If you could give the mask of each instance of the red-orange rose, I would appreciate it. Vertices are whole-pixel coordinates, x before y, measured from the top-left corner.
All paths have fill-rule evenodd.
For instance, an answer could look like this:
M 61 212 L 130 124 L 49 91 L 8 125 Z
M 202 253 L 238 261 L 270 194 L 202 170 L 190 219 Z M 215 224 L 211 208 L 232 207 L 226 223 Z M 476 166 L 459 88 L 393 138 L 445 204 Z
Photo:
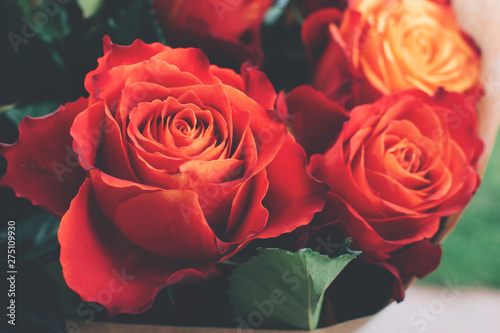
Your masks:
M 356 0 L 351 1 L 343 17 L 335 9 L 325 9 L 310 16 L 303 25 L 303 38 L 310 59 L 314 85 L 317 89 L 326 93 L 328 97 L 351 107 L 360 104 L 373 102 L 381 96 L 408 89 L 418 89 L 432 95 L 439 87 L 451 92 L 464 93 L 476 100 L 483 94 L 479 80 L 480 68 L 480 50 L 471 38 L 460 29 L 451 6 L 447 1 L 415 0 Z
M 105 39 L 105 56 L 100 59 L 98 68 L 88 74 L 84 84 L 91 97 L 68 104 L 49 116 L 38 119 L 26 119 L 20 126 L 20 138 L 17 144 L 0 146 L 8 162 L 7 174 L 0 182 L 15 189 L 19 195 L 27 198 L 62 217 L 59 235 L 63 271 L 67 284 L 86 301 L 98 302 L 106 306 L 110 315 L 120 312 L 138 313 L 151 307 L 155 294 L 167 285 L 199 281 L 218 274 L 214 265 L 233 255 L 253 239 L 278 237 L 308 223 L 323 206 L 326 186 L 312 178 L 306 171 L 307 158 L 274 110 L 276 95 L 265 74 L 244 67 L 242 77 L 233 71 L 210 65 L 204 54 L 198 49 L 173 49 L 157 43 L 149 45 L 138 40 L 128 47 L 117 46 Z M 117 284 L 123 276 L 127 277 L 124 284 Z
M 345 123 L 334 145 L 321 155 L 313 155 L 309 166 L 311 174 L 330 186 L 324 210 L 316 216 L 311 226 L 312 230 L 320 227 L 323 235 L 327 232 L 338 237 L 351 236 L 354 241 L 354 248 L 362 250 L 364 258 L 387 268 L 401 281 L 412 275 L 422 276 L 436 268 L 439 261 L 440 250 L 431 246 L 429 242 L 439 230 L 441 218 L 457 213 L 466 205 L 479 185 L 479 178 L 474 167 L 482 150 L 482 141 L 477 137 L 475 108 L 463 95 L 440 91 L 433 97 L 416 90 L 387 96 L 374 103 L 356 107 L 352 110 L 350 119 Z M 402 299 L 402 288 L 396 288 L 395 296 Z
M 240 64 L 248 60 L 259 66 L 262 62 L 263 58 L 261 47 L 260 27 L 265 14 L 275 0 L 215 0 L 211 1 L 201 0 L 153 0 L 153 8 L 156 16 L 166 34 L 169 44 L 174 46 L 189 47 L 193 46 L 201 48 L 208 56 L 212 62 L 228 65 Z

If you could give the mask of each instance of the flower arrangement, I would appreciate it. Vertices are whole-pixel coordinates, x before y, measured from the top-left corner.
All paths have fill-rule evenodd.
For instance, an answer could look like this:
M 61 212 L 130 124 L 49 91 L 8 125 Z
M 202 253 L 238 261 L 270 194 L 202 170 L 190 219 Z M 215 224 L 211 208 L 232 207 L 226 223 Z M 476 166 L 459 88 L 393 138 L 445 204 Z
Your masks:
M 30 251 L 17 251 L 18 261 L 34 268 L 23 273 L 55 291 L 58 300 L 49 314 L 26 308 L 16 309 L 9 325 L 33 329 L 96 331 L 101 324 L 108 332 L 124 324 L 165 326 L 198 326 L 234 329 L 313 329 L 338 324 L 376 313 L 392 300 L 403 301 L 406 286 L 415 278 L 424 277 L 438 267 L 442 252 L 439 242 L 452 226 L 448 217 L 459 215 L 480 185 L 479 162 L 484 150 L 478 127 L 478 104 L 485 92 L 480 76 L 482 59 L 481 49 L 458 23 L 450 0 L 265 1 L 187 0 L 128 1 L 123 4 L 58 0 L 20 3 L 7 10 L 26 19 L 20 31 L 7 34 L 14 61 L 38 48 L 47 48 L 50 59 L 60 64 L 55 85 L 40 95 L 29 89 L 5 88 L 12 93 L 1 99 L 4 135 L 0 149 L 5 168 L 0 186 L 8 189 L 1 208 L 11 205 L 15 216 L 6 228 L 17 224 L 19 247 L 24 233 L 32 236 Z M 90 45 L 88 54 L 72 53 L 71 47 L 81 51 Z M 18 277 L 15 264 L 8 270 Z M 8 232 L 14 243 L 16 232 Z

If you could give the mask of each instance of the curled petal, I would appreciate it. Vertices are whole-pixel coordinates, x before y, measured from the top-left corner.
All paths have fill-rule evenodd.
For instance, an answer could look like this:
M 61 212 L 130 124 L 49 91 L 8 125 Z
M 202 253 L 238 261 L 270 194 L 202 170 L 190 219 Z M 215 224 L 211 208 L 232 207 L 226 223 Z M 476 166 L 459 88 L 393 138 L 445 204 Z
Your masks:
M 322 93 L 309 86 L 301 86 L 291 91 L 287 97 L 287 104 L 292 131 L 297 141 L 305 150 L 308 156 L 319 153 L 323 153 L 337 136 L 346 120 L 349 116 L 348 112 L 337 103 L 330 100 Z
M 177 283 L 194 283 L 217 275 L 218 271 L 212 266 L 176 262 L 155 255 L 139 247 L 131 242 L 100 212 L 94 196 L 91 180 L 87 179 L 80 189 L 79 193 L 73 201 L 67 213 L 63 216 L 58 234 L 61 250 L 60 260 L 63 268 L 63 274 L 69 287 L 79 294 L 85 302 L 97 302 L 105 306 L 108 310 L 108 316 L 112 316 L 118 313 L 140 313 L 152 307 L 155 295 L 166 286 Z
M 122 234 L 138 246 L 160 256 L 180 260 L 201 260 L 213 258 L 220 255 L 215 246 L 215 235 L 205 219 L 203 212 L 198 201 L 198 196 L 193 191 L 175 190 L 166 190 L 142 187 L 110 177 L 95 170 L 91 172 L 96 200 L 104 215 L 120 230 Z M 190 244 L 189 248 L 185 244 Z
M 33 118 L 27 117 L 20 123 L 19 130 L 20 134 L 18 142 L 8 145 L 0 143 L 0 153 L 7 159 L 8 165 L 6 174 L 0 181 L 0 186 L 7 186 L 13 188 L 18 196 L 31 200 L 33 204 L 41 207 L 61 217 L 67 209 L 72 198 L 77 194 L 79 186 L 83 183 L 85 174 L 79 163 L 78 158 L 72 147 L 72 139 L 68 132 L 75 117 L 87 108 L 88 100 L 82 97 L 78 101 L 64 105 L 54 112 L 41 118 Z
M 328 187 L 311 176 L 306 170 L 307 158 L 304 151 L 295 141 L 292 135 L 288 134 L 285 142 L 273 161 L 269 165 L 266 169 L 269 182 L 269 189 L 264 199 L 263 204 L 269 211 L 269 220 L 264 230 L 257 235 L 258 238 L 269 238 L 276 237 L 284 233 L 291 232 L 301 226 L 307 225 L 311 221 L 314 214 L 322 210 L 325 204 L 325 197 Z
M 277 95 L 271 83 L 268 79 L 266 75 L 262 72 L 252 67 L 247 64 L 244 64 L 241 69 L 242 76 L 245 83 L 245 93 L 251 98 L 258 102 L 264 109 L 269 110 L 273 110 L 276 102 Z
M 393 296 L 396 301 L 400 302 L 404 300 L 404 292 L 405 290 L 404 283 L 414 276 L 422 278 L 435 270 L 439 266 L 442 254 L 442 248 L 438 245 L 433 245 L 427 240 L 425 240 L 414 244 L 397 253 L 391 259 L 386 262 L 380 262 L 375 264 L 388 270 L 396 278 L 393 287 Z

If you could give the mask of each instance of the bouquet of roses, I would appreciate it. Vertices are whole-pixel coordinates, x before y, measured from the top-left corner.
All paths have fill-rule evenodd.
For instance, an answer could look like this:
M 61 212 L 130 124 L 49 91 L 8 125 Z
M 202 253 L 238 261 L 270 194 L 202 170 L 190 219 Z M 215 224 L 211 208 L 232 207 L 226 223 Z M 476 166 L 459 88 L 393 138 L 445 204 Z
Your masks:
M 65 79 L 54 79 L 50 100 L 74 97 L 76 91 L 83 97 L 53 109 L 30 103 L 30 93 L 17 94 L 3 109 L 2 122 L 20 122 L 17 142 L 0 144 L 6 167 L 0 184 L 56 217 L 57 221 L 30 207 L 17 228 L 36 238 L 24 267 L 36 266 L 46 289 L 55 286 L 57 316 L 17 310 L 17 325 L 39 329 L 95 331 L 92 321 L 117 323 L 240 328 L 317 329 L 375 313 L 393 300 L 402 301 L 407 284 L 432 272 L 438 266 L 442 252 L 439 243 L 455 222 L 447 218 L 462 211 L 481 183 L 476 166 L 484 146 L 478 135 L 476 105 L 484 93 L 480 81 L 481 51 L 458 24 L 449 0 L 353 0 L 349 1 L 197 0 L 128 1 L 118 10 L 102 1 L 58 1 L 23 4 L 30 14 L 20 32 L 5 35 L 17 58 L 35 41 L 52 51 L 50 56 L 61 61 Z M 95 58 L 77 52 L 103 38 L 104 47 L 95 69 Z M 70 67 L 83 59 L 93 59 L 85 77 Z M 56 19 L 70 28 L 52 31 L 50 24 Z M 39 35 L 29 38 L 23 33 L 32 31 Z M 2 209 L 16 199 L 3 200 Z

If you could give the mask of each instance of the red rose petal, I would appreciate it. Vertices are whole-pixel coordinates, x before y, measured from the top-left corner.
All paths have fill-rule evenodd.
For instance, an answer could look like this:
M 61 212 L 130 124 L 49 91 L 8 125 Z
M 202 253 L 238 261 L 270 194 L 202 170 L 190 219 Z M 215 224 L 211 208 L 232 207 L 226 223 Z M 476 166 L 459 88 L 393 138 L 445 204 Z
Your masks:
M 295 141 L 292 135 L 288 134 L 285 142 L 273 161 L 266 168 L 269 185 L 269 189 L 264 199 L 263 204 L 269 211 L 269 220 L 264 230 L 257 235 L 257 238 L 269 238 L 276 237 L 284 233 L 291 232 L 301 226 L 308 224 L 312 219 L 313 215 L 323 209 L 325 195 L 327 191 L 327 186 L 314 178 L 306 171 L 307 159 L 304 151 Z
M 315 88 L 325 93 L 328 98 L 338 102 L 343 106 L 353 99 L 353 93 L 351 84 L 354 79 L 351 69 L 352 65 L 349 59 L 349 48 L 344 41 L 338 28 L 342 19 L 342 15 L 340 11 L 336 9 L 330 8 L 315 12 L 306 19 L 302 27 L 302 39 L 306 48 L 306 53 L 308 57 Z
M 150 101 L 158 95 L 158 89 L 150 84 L 159 85 L 170 88 L 194 85 L 202 83 L 200 79 L 193 74 L 180 71 L 178 67 L 163 61 L 151 59 L 146 62 L 128 66 L 115 67 L 92 77 L 95 86 L 94 99 L 98 99 L 104 101 L 113 112 L 117 110 L 118 105 L 128 107 L 125 109 L 120 108 L 120 112 L 126 115 L 135 106 L 141 102 L 146 101 Z M 124 88 L 135 83 L 135 91 L 129 91 L 126 95 Z M 127 96 L 124 104 L 121 101 L 121 95 Z M 141 85 L 140 82 L 148 82 Z
M 119 204 L 114 211 L 113 221 L 126 237 L 143 248 L 155 254 L 175 259 L 203 261 L 220 255 L 215 246 L 215 235 L 204 217 L 203 212 L 198 202 L 198 197 L 193 191 L 177 190 L 165 190 L 151 193 L 143 193 Z
M 245 83 L 245 90 L 242 92 L 245 92 L 247 96 L 253 99 L 259 103 L 264 109 L 270 110 L 274 110 L 277 95 L 272 84 L 264 73 L 252 67 L 247 64 L 244 64 L 241 69 L 242 76 Z
M 343 150 L 344 134 L 347 134 L 349 128 L 348 124 L 357 119 L 352 119 L 347 122 L 344 128 L 334 146 L 329 149 L 324 155 L 313 155 L 310 159 L 310 163 L 308 169 L 311 174 L 318 179 L 324 182 L 330 187 L 330 191 L 336 193 L 342 197 L 349 198 L 349 202 L 356 203 L 357 208 L 361 210 L 364 214 L 371 216 L 376 216 L 385 215 L 381 198 L 367 185 L 363 185 L 363 178 L 355 180 L 353 176 L 353 170 L 346 166 L 346 157 Z
M 267 223 L 269 214 L 267 209 L 263 206 L 262 202 L 268 190 L 269 186 L 265 169 L 245 182 L 236 194 L 232 203 L 231 213 L 228 221 L 226 233 L 227 237 L 221 240 L 236 243 L 241 243 L 246 239 L 255 235 L 263 230 Z
M 348 231 L 348 234 L 352 236 L 355 242 L 360 245 L 362 249 L 372 251 L 372 256 L 387 257 L 387 254 L 396 250 L 407 244 L 404 240 L 400 241 L 396 240 L 392 241 L 384 239 L 351 205 L 335 193 L 329 192 L 327 195 L 327 200 L 325 206 L 328 210 L 322 213 L 327 222 L 341 221 Z
M 130 46 L 121 46 L 112 43 L 109 36 L 105 36 L 103 40 L 104 48 L 104 56 L 98 59 L 98 67 L 94 70 L 88 73 L 85 79 L 85 88 L 91 96 L 93 96 L 95 88 L 93 81 L 93 77 L 98 74 L 108 70 L 111 68 L 119 66 L 125 66 L 135 64 L 147 60 L 158 53 L 168 49 L 169 48 L 159 43 L 147 44 L 137 38 Z
M 213 75 L 210 70 L 210 63 L 207 57 L 201 50 L 193 48 L 168 48 L 166 52 L 159 53 L 151 58 L 154 59 L 161 60 L 169 64 L 175 64 L 181 72 L 190 73 L 200 80 L 205 85 L 219 84 L 221 81 Z
M 471 164 L 475 166 L 479 157 L 483 151 L 483 143 L 477 135 L 477 129 L 478 127 L 476 113 L 474 105 L 462 94 L 444 92 L 444 90 L 438 90 L 435 95 L 429 99 L 429 103 L 443 107 L 436 108 L 436 112 L 443 122 L 448 125 L 450 134 L 454 141 L 456 141 L 466 154 Z
M 234 88 L 244 92 L 245 90 L 245 83 L 241 75 L 239 75 L 231 69 L 225 68 L 221 68 L 212 64 L 210 67 L 210 72 L 216 77 L 220 79 L 223 84 L 228 85 Z
M 215 245 L 215 235 L 205 219 L 196 193 L 188 190 L 164 190 L 141 186 L 104 175 L 96 170 L 92 170 L 91 174 L 94 185 L 96 200 L 103 212 L 129 240 L 155 254 L 173 259 L 198 260 L 213 258 L 220 254 Z M 187 248 L 185 244 L 191 244 Z
M 74 139 L 73 148 L 79 155 L 81 165 L 88 170 L 96 167 L 96 162 L 99 158 L 99 168 L 104 171 L 116 177 L 132 181 L 137 181 L 137 178 L 132 170 L 122 139 L 122 135 L 119 127 L 103 103 L 96 103 L 80 114 L 75 118 L 70 132 Z
M 221 132 L 227 130 L 223 127 L 227 127 L 228 132 L 229 148 L 234 141 L 238 142 L 249 125 L 250 112 L 256 107 L 244 109 L 235 109 L 234 105 L 237 105 L 241 101 L 230 96 L 228 92 L 239 92 L 238 90 L 221 84 L 205 86 L 201 85 L 188 87 L 190 89 L 182 88 L 172 88 L 173 97 L 185 96 L 186 93 L 189 89 L 199 100 L 203 101 L 203 105 L 199 108 L 211 110 L 214 113 L 219 113 L 223 117 L 218 117 L 214 114 L 214 118 L 219 119 L 218 123 L 221 125 L 219 129 L 221 136 L 225 137 L 226 133 Z M 222 120 L 224 120 L 227 125 L 222 126 Z M 249 98 L 243 95 L 245 100 L 250 100 Z
M 26 117 L 20 124 L 19 129 L 20 134 L 18 142 L 10 145 L 0 144 L 0 152 L 7 158 L 8 165 L 6 174 L 0 181 L 0 186 L 8 186 L 15 190 L 17 196 L 29 199 L 33 203 L 61 217 L 68 208 L 71 200 L 77 193 L 79 187 L 84 180 L 85 174 L 78 161 L 78 157 L 72 149 L 72 139 L 69 130 L 76 116 L 88 106 L 88 99 L 81 98 L 73 103 L 68 103 L 49 115 L 39 118 Z
M 250 127 L 253 134 L 258 152 L 258 160 L 254 170 L 254 175 L 260 171 L 273 160 L 285 140 L 287 134 L 287 130 L 285 125 L 282 121 L 280 116 L 274 111 L 266 110 L 252 99 L 248 98 L 245 94 L 237 90 L 224 86 L 223 88 L 232 103 L 234 119 L 232 124 L 239 124 L 238 114 L 244 114 L 250 111 L 251 119 Z
M 243 166 L 245 177 L 250 177 L 257 163 L 258 157 L 257 147 L 254 136 L 251 129 L 247 129 L 244 134 L 238 146 L 234 148 L 234 152 L 231 158 L 232 158 L 244 161 L 244 166 Z
M 287 104 L 290 115 L 290 122 L 293 133 L 297 141 L 305 150 L 308 156 L 318 153 L 323 153 L 332 141 L 339 133 L 344 123 L 349 117 L 349 113 L 337 103 L 330 100 L 322 93 L 317 91 L 310 86 L 301 86 L 291 91 L 287 97 Z
M 103 304 L 108 310 L 108 316 L 112 316 L 118 313 L 140 313 L 150 308 L 153 304 L 154 297 L 162 288 L 179 282 L 190 283 L 201 281 L 219 274 L 213 266 L 194 265 L 187 263 L 170 261 L 152 254 L 130 242 L 120 232 L 99 210 L 94 198 L 91 181 L 87 180 L 83 185 L 67 212 L 62 219 L 58 235 L 61 246 L 60 262 L 63 267 L 63 274 L 69 287 L 78 293 L 83 301 Z
M 122 127 L 126 122 L 127 117 L 131 111 L 141 103 L 148 102 L 150 103 L 156 100 L 165 100 L 173 94 L 170 89 L 156 83 L 146 82 L 134 82 L 128 84 L 121 92 L 120 101 L 118 107 L 118 114 L 115 116 L 119 122 Z
M 427 240 L 426 240 L 413 244 L 413 245 L 399 252 L 386 262 L 376 264 L 386 269 L 393 274 L 396 278 L 393 289 L 393 297 L 399 302 L 404 299 L 404 287 L 403 282 L 407 282 L 413 275 L 421 279 L 433 271 L 439 266 L 442 254 L 442 250 L 440 246 L 434 246 Z
M 313 74 L 316 70 L 316 63 L 322 56 L 329 43 L 329 28 L 332 23 L 339 25 L 342 19 L 342 13 L 336 9 L 330 8 L 315 12 L 304 21 L 302 28 L 302 39 L 306 48 L 306 53 L 308 57 L 313 63 L 311 63 Z
M 233 159 L 225 159 L 221 160 L 204 161 L 196 160 L 189 161 L 180 166 L 179 171 L 186 176 L 186 180 L 193 184 L 214 183 L 220 183 L 229 182 L 235 179 L 236 177 L 241 175 L 242 167 L 244 161 Z
M 438 214 L 434 214 L 416 213 L 418 214 L 405 215 L 388 218 L 370 219 L 370 224 L 377 232 L 381 237 L 388 241 L 394 241 L 409 244 L 425 239 L 430 239 L 439 231 L 441 218 Z M 398 228 L 398 233 L 394 232 L 395 228 Z

